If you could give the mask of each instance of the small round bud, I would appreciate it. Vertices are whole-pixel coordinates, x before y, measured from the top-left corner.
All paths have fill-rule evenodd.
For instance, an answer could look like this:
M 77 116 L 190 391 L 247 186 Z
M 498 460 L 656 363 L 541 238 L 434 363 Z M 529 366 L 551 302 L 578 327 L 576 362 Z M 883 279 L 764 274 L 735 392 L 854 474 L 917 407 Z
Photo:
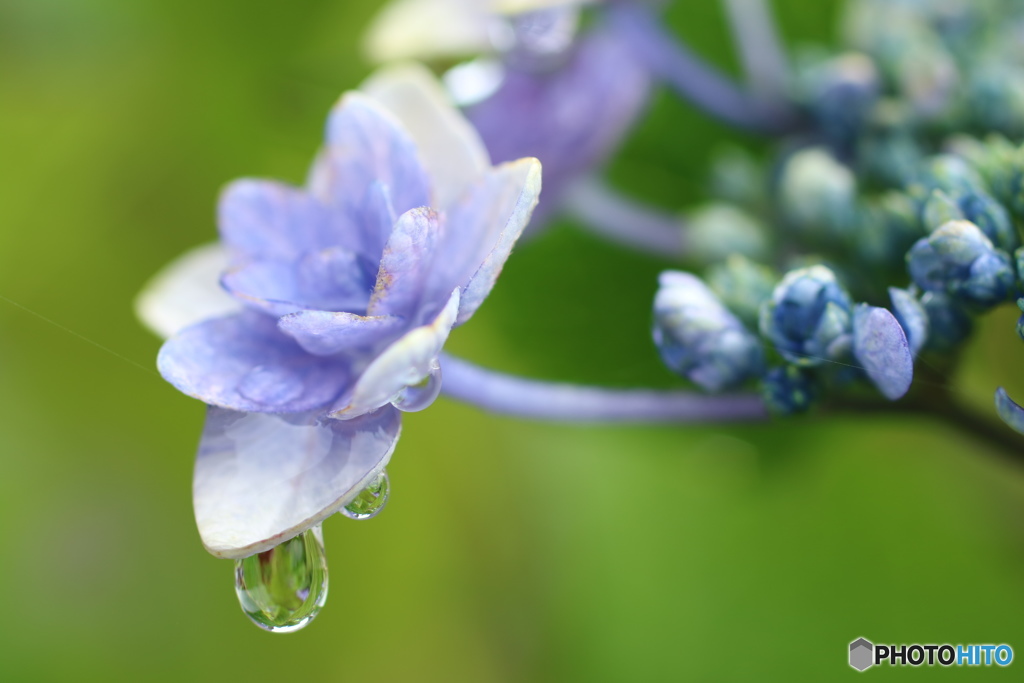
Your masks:
M 994 247 L 992 243 L 976 225 L 967 221 L 952 221 L 943 225 L 929 236 L 918 241 L 906 255 L 911 278 L 921 289 L 934 292 L 945 292 L 968 305 L 980 308 L 988 308 L 1005 300 L 1014 291 L 1016 283 L 1014 267 L 1008 254 Z
M 801 366 L 813 366 L 829 361 L 848 357 L 851 344 L 851 299 L 838 282 L 832 270 L 821 264 L 788 272 L 775 289 L 770 300 L 762 306 L 760 314 L 760 328 L 762 335 L 771 340 L 781 355 L 790 363 Z
M 793 365 L 786 365 L 770 369 L 763 378 L 761 384 L 761 393 L 767 407 L 774 413 L 782 415 L 791 415 L 805 412 L 817 401 L 820 392 L 818 384 L 811 373 Z
M 687 218 L 686 241 L 691 256 L 700 262 L 709 263 L 720 261 L 732 254 L 738 254 L 756 259 L 766 254 L 768 247 L 765 228 L 758 220 L 735 206 L 722 203 L 712 203 L 699 208 Z
M 856 181 L 853 172 L 834 158 L 829 152 L 822 148 L 808 148 L 793 154 L 786 163 L 780 183 L 780 199 L 783 212 L 793 225 L 804 232 L 836 236 L 845 234 L 853 223 L 855 216 Z

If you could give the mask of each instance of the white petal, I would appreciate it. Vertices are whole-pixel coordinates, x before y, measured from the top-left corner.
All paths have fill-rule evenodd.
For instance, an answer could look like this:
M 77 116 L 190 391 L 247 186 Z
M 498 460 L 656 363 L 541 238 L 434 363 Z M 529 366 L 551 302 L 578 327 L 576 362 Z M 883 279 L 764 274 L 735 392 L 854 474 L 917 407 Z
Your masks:
M 400 413 L 388 405 L 374 413 L 351 420 L 335 420 L 310 413 L 282 415 L 236 412 L 210 406 L 195 466 L 193 492 L 195 517 L 205 548 L 219 558 L 242 558 L 268 549 L 316 525 L 351 501 L 387 465 L 400 433 Z
M 361 90 L 381 104 L 398 119 L 414 140 L 436 192 L 435 205 L 444 208 L 459 197 L 468 185 L 490 167 L 489 155 L 480 136 L 464 116 L 454 108 L 447 94 L 433 75 L 423 66 L 411 62 L 378 70 L 362 85 Z
M 215 243 L 198 247 L 187 252 L 163 268 L 147 283 L 135 300 L 136 314 L 144 324 L 161 337 L 169 338 L 184 328 L 207 319 L 235 313 L 242 310 L 242 305 L 221 288 L 219 281 L 221 275 L 228 265 L 227 253 L 220 244 Z
M 532 11 L 548 9 L 570 5 L 581 5 L 595 3 L 603 0 L 491 0 L 491 4 L 494 12 L 505 14 L 515 14 Z
M 431 324 L 415 328 L 393 343 L 371 362 L 352 388 L 339 403 L 342 407 L 330 416 L 346 420 L 370 412 L 397 399 L 406 387 L 416 385 L 430 376 L 437 366 L 437 359 L 458 315 L 460 292 L 457 288 L 452 293 L 445 307 Z
M 379 63 L 413 58 L 426 60 L 442 57 L 464 56 L 488 51 L 490 47 L 488 27 L 490 20 L 490 3 L 486 0 L 392 0 L 375 17 L 367 30 L 365 48 L 370 59 Z

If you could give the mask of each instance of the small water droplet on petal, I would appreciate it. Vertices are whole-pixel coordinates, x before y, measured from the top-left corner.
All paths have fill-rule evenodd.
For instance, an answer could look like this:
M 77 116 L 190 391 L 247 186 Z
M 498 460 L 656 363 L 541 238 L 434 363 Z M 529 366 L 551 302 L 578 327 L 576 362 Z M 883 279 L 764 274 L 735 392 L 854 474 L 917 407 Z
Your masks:
M 351 519 L 360 520 L 370 519 L 380 513 L 387 501 L 389 493 L 389 479 L 386 471 L 381 471 L 373 481 L 351 502 L 340 510 L 341 514 Z
M 405 387 L 399 395 L 392 401 L 392 405 L 404 412 L 419 412 L 430 406 L 440 394 L 442 381 L 441 369 L 436 363 L 426 378 L 418 384 Z
M 235 561 L 235 588 L 243 612 L 260 628 L 276 633 L 296 632 L 312 621 L 326 602 L 328 590 L 328 576 L 321 527 L 317 526 L 269 550 Z

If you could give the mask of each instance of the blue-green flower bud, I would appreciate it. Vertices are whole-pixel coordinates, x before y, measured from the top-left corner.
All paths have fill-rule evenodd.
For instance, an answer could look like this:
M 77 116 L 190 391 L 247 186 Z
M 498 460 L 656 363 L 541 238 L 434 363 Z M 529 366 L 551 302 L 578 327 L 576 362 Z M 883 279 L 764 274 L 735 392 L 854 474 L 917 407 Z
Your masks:
M 713 266 L 708 270 L 706 279 L 710 287 L 726 307 L 731 311 L 746 325 L 751 328 L 757 328 L 760 306 L 770 298 L 779 277 L 772 268 L 752 261 L 741 255 L 731 255 L 723 262 Z
M 728 311 L 700 279 L 691 274 L 677 271 L 665 271 L 659 278 L 660 286 L 655 298 L 653 337 L 663 360 L 669 368 L 712 393 L 735 387 L 763 371 L 763 353 L 759 339 L 744 327 L 734 315 Z
M 761 395 L 767 406 L 774 414 L 789 415 L 806 412 L 818 398 L 820 390 L 816 380 L 811 373 L 793 365 L 787 365 L 770 369 L 761 380 Z
M 760 312 L 760 328 L 762 335 L 771 340 L 781 355 L 789 362 L 801 366 L 811 366 L 848 357 L 851 344 L 851 299 L 838 282 L 833 271 L 821 264 L 789 272 L 773 292 L 771 300 L 763 305 Z
M 730 145 L 718 151 L 713 159 L 711 169 L 711 192 L 716 198 L 738 205 L 748 207 L 762 204 L 766 199 L 765 173 L 758 161 L 754 159 L 748 151 L 740 147 Z
M 714 263 L 734 254 L 757 258 L 763 256 L 768 250 L 765 227 L 751 215 L 732 205 L 721 203 L 712 203 L 699 208 L 687 218 L 686 241 L 689 255 L 702 263 Z
M 912 189 L 920 193 L 923 200 L 927 199 L 933 189 L 939 189 L 951 194 L 957 194 L 963 192 L 973 192 L 984 188 L 983 180 L 976 170 L 963 158 L 948 154 L 943 154 L 931 158 L 923 164 L 919 176 Z
M 916 357 L 925 345 L 929 336 L 929 317 L 925 308 L 912 291 L 895 288 L 888 289 L 893 306 L 893 313 L 905 332 L 912 354 Z
M 889 0 L 860 1 L 848 5 L 843 27 L 850 43 L 874 57 L 887 79 L 904 98 L 908 100 L 920 116 L 935 117 L 944 113 L 951 103 L 957 81 L 958 72 L 955 61 L 927 16 L 927 8 Z
M 959 346 L 971 333 L 973 326 L 972 318 L 963 307 L 947 294 L 943 292 L 925 292 L 921 298 L 921 304 L 927 313 L 929 331 L 925 347 L 927 349 L 942 353 L 950 352 Z
M 916 131 L 910 120 L 910 112 L 905 102 L 891 98 L 882 98 L 872 110 L 866 131 L 857 140 L 856 156 L 859 172 L 865 177 L 876 180 L 886 187 L 904 187 L 915 180 L 923 156 L 920 145 L 915 136 Z
M 993 196 L 1019 219 L 1024 218 L 1024 151 L 1001 135 L 994 134 L 981 141 L 965 136 L 955 136 L 948 146 L 956 154 L 962 157 L 975 168 L 985 181 Z
M 951 221 L 966 220 L 973 223 L 998 247 L 1006 251 L 1011 251 L 1019 245 L 1019 239 L 1015 228 L 1005 208 L 992 197 L 983 191 L 953 191 L 949 193 L 939 189 L 935 189 L 925 204 L 923 218 L 926 230 L 931 232 Z
M 929 236 L 918 241 L 907 254 L 908 267 L 913 281 L 924 291 L 945 292 L 968 305 L 983 308 L 991 307 L 1007 299 L 1014 290 L 1016 278 L 1013 264 L 1007 253 L 994 247 L 992 243 L 976 225 L 967 221 L 952 221 L 940 227 Z
M 926 230 L 929 234 L 948 222 L 958 220 L 964 220 L 964 216 L 956 202 L 947 193 L 940 189 L 934 189 L 925 203 L 922 214 L 922 219 Z
M 863 53 L 846 53 L 815 65 L 803 77 L 802 98 L 825 136 L 837 147 L 846 147 L 859 135 L 880 93 L 881 87 L 880 77 L 873 61 Z
M 896 266 L 902 262 L 903 256 L 913 243 L 923 235 L 921 223 L 918 218 L 919 209 L 916 203 L 906 193 L 891 191 L 879 196 L 870 198 L 862 204 L 855 237 L 855 243 L 859 256 L 868 263 Z
M 822 148 L 808 148 L 795 153 L 788 160 L 783 171 L 780 186 L 780 199 L 783 212 L 796 227 L 808 233 L 823 233 L 838 236 L 847 232 L 855 219 L 856 180 L 853 172 L 834 158 L 828 151 Z
M 1018 309 L 1019 307 L 1022 311 L 1022 314 L 1017 323 L 1017 331 L 1019 336 L 1024 340 L 1024 298 L 1022 298 L 1017 300 Z
M 1004 58 L 991 58 L 973 70 L 966 82 L 966 91 L 967 104 L 973 125 L 981 130 L 997 131 L 1018 138 L 1024 131 L 1024 79 L 1017 64 L 1008 64 Z
M 1024 294 L 1024 247 L 1019 247 L 1014 253 L 1014 262 L 1018 278 L 1017 281 L 1017 288 L 1018 294 Z

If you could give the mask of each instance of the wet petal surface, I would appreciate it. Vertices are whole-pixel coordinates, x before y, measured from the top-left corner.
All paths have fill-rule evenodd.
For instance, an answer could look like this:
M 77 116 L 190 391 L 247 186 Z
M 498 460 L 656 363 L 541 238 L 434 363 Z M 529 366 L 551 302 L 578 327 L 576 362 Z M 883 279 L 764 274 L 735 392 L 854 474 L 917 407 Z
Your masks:
M 369 365 L 356 382 L 354 387 L 339 402 L 339 406 L 331 416 L 344 419 L 364 414 L 401 397 L 406 388 L 419 384 L 436 370 L 438 357 L 456 319 L 459 305 L 459 290 L 454 290 L 451 295 L 446 306 L 431 324 L 415 328 L 388 347 Z
M 342 421 L 305 414 L 275 415 L 243 413 L 210 406 L 196 462 L 193 486 L 194 507 L 199 532 L 208 551 L 220 558 L 239 558 L 267 550 L 321 522 L 355 498 L 387 464 L 400 432 L 400 413 L 388 406 L 356 419 Z

